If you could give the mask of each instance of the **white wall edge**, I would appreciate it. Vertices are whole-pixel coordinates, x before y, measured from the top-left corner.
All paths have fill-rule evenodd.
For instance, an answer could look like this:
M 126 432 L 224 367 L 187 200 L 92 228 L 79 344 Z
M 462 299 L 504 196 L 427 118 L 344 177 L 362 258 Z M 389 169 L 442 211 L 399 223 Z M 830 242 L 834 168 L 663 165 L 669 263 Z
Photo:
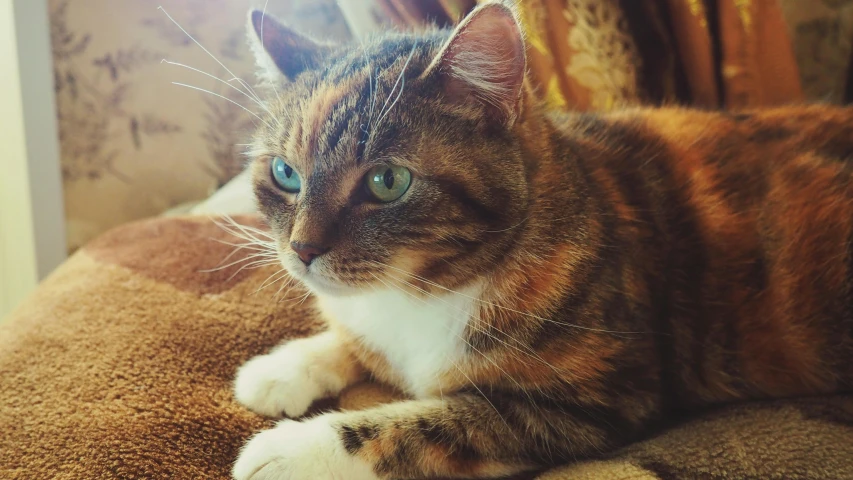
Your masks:
M 52 61 L 49 18 L 47 0 L 10 0 L 0 7 L 0 29 L 6 37 L 0 38 L 0 54 L 7 57 L 2 63 L 3 75 L 7 77 L 0 92 L 3 115 L 11 115 L 9 128 L 0 133 L 2 163 L 6 172 L 0 176 L 0 257 L 0 316 L 1 318 L 66 258 L 65 221 Z

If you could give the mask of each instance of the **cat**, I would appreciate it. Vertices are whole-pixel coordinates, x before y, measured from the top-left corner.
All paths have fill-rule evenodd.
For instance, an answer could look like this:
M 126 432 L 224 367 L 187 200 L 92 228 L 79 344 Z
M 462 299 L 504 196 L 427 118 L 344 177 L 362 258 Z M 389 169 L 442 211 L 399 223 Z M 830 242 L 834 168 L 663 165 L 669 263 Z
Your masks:
M 360 45 L 328 45 L 311 40 L 258 11 L 250 13 L 250 36 L 263 78 L 274 87 L 253 144 L 251 167 L 257 203 L 277 242 L 276 254 L 288 273 L 312 292 L 329 329 L 315 336 L 294 340 L 247 362 L 237 373 L 234 396 L 249 409 L 267 416 L 301 417 L 313 402 L 369 377 L 396 387 L 412 398 L 366 410 L 326 413 L 299 421 L 285 420 L 247 441 L 232 470 L 236 479 L 494 478 L 600 455 L 647 436 L 684 414 L 730 402 L 851 390 L 853 372 L 853 108 L 800 106 L 734 113 L 668 108 L 623 110 L 608 114 L 548 112 L 525 78 L 526 61 L 522 27 L 512 3 L 496 1 L 479 5 L 451 31 L 433 30 L 417 34 L 390 33 Z

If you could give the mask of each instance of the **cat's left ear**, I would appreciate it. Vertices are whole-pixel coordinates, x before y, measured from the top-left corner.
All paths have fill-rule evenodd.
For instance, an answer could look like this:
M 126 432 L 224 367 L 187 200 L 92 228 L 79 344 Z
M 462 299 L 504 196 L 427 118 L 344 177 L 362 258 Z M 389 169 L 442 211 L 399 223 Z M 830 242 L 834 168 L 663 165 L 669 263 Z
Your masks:
M 523 35 L 516 8 L 511 3 L 497 1 L 477 7 L 461 22 L 428 68 L 426 75 L 438 75 L 446 99 L 455 104 L 468 104 L 475 102 L 484 109 L 488 119 L 497 121 L 508 128 L 514 124 L 521 111 L 522 90 L 526 66 L 526 55 Z
M 302 72 L 319 67 L 330 52 L 331 47 L 319 43 L 295 31 L 284 25 L 274 17 L 259 10 L 253 10 L 249 12 L 248 24 L 250 45 L 255 55 L 258 65 L 262 70 L 261 74 L 269 80 L 273 80 L 282 75 L 287 79 L 291 81 Z

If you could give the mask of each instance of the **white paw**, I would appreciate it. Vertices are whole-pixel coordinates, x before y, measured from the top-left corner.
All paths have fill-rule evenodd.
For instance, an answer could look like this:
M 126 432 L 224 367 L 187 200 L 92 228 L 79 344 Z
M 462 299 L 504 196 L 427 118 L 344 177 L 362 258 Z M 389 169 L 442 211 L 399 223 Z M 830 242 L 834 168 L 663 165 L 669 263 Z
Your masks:
M 336 429 L 330 424 L 335 414 L 327 414 L 302 422 L 287 420 L 280 422 L 275 428 L 261 432 L 255 436 L 244 446 L 233 469 L 233 475 L 236 480 L 379 480 L 369 464 L 347 453 Z
M 269 354 L 252 358 L 238 370 L 235 385 L 235 397 L 242 404 L 254 412 L 267 416 L 276 417 L 283 415 L 293 418 L 303 415 L 313 402 L 329 394 L 321 383 L 322 376 L 312 364 L 310 352 L 304 347 L 306 342 L 298 340 L 287 344 Z

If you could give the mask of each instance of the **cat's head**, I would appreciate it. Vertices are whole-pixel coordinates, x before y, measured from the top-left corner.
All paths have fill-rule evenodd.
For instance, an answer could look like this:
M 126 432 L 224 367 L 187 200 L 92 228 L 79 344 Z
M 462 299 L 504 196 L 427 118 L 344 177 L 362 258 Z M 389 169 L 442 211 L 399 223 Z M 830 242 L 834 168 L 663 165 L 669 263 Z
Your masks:
M 530 200 L 527 176 L 517 132 L 524 120 L 526 94 L 523 87 L 526 62 L 522 32 L 514 8 L 499 2 L 478 7 L 451 32 L 435 30 L 420 34 L 389 34 L 361 43 L 330 45 L 311 40 L 258 11 L 250 13 L 250 37 L 263 75 L 273 87 L 254 140 L 252 154 L 254 186 L 259 206 L 277 237 L 279 258 L 288 272 L 319 294 L 352 294 L 366 288 L 428 282 L 454 288 L 475 280 L 493 268 L 512 245 L 516 226 L 523 222 Z

